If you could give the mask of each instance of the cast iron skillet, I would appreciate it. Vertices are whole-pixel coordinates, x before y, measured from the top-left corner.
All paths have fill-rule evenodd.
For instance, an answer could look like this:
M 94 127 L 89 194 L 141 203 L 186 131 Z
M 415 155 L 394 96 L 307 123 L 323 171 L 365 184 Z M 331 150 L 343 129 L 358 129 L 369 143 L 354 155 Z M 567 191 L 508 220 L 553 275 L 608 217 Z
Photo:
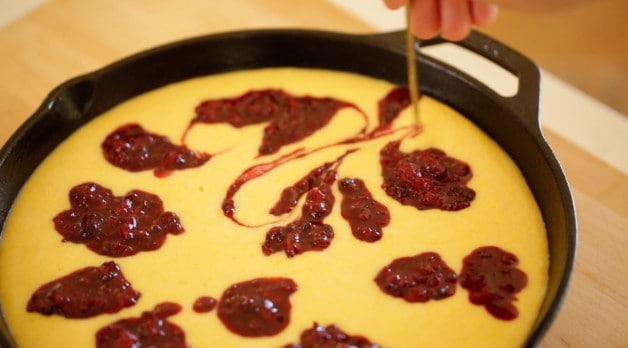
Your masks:
M 21 126 L 0 151 L 0 223 L 4 226 L 10 208 L 21 187 L 42 160 L 73 131 L 118 103 L 152 89 L 174 82 L 201 75 L 252 68 L 287 66 L 321 68 L 353 72 L 387 80 L 402 85 L 406 82 L 405 44 L 403 32 L 372 35 L 352 35 L 327 32 L 295 30 L 257 30 L 211 35 L 178 42 L 146 51 L 117 62 L 97 71 L 67 81 L 52 91 L 32 117 Z M 489 59 L 517 76 L 519 80 L 517 94 L 512 97 L 503 97 L 471 77 L 433 58 L 422 55 L 418 56 L 422 92 L 455 108 L 482 129 L 505 149 L 521 170 L 540 207 L 547 227 L 550 256 L 549 283 L 546 296 L 533 331 L 526 342 L 527 347 L 537 345 L 557 313 L 568 285 L 575 255 L 577 232 L 575 210 L 570 189 L 560 165 L 541 134 L 539 122 L 539 101 L 540 71 L 530 60 L 484 35 L 475 32 L 465 40 L 457 44 Z M 16 347 L 4 320 L 0 319 L 0 347 Z M 420 43 L 425 46 L 443 42 L 437 39 Z

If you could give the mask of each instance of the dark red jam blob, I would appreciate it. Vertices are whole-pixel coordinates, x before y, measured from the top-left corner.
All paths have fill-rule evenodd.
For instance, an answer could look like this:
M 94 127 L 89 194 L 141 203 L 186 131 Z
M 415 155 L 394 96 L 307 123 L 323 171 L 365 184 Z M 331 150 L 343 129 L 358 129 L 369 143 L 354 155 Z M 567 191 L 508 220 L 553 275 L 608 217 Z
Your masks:
M 330 245 L 334 235 L 333 229 L 330 225 L 321 223 L 298 220 L 285 226 L 272 228 L 267 232 L 265 241 L 261 249 L 265 255 L 283 251 L 290 258 L 308 251 L 320 251 L 326 249 Z
M 259 149 L 259 155 L 265 155 L 275 153 L 283 146 L 299 141 L 312 134 L 326 125 L 339 109 L 346 107 L 356 107 L 349 103 L 331 98 L 319 98 L 307 96 L 301 97 L 296 97 L 280 90 L 269 89 L 267 90 L 251 91 L 239 97 L 204 101 L 195 108 L 196 116 L 191 125 L 198 123 L 228 123 L 236 127 L 241 127 L 252 124 L 271 122 L 265 127 L 262 143 Z
M 457 278 L 456 274 L 441 258 L 439 254 L 432 252 L 425 252 L 412 257 L 407 257 L 399 258 L 383 268 L 376 276 L 375 281 L 381 290 L 385 293 L 395 297 L 400 297 L 409 302 L 426 302 L 430 300 L 440 300 L 451 296 L 455 293 Z
M 468 207 L 475 196 L 475 191 L 465 186 L 472 176 L 469 165 L 457 159 L 448 156 L 441 150 L 434 148 L 423 150 L 416 150 L 408 154 L 400 152 L 400 141 L 388 143 L 380 152 L 380 163 L 382 167 L 382 173 L 384 180 L 382 187 L 387 194 L 404 205 L 411 205 L 420 210 L 437 209 L 452 211 L 460 210 Z
M 408 89 L 404 87 L 398 87 L 393 89 L 382 99 L 378 103 L 378 119 L 379 123 L 376 130 L 386 130 L 390 128 L 393 121 L 397 118 L 401 111 L 411 104 L 410 94 Z
M 515 294 L 527 286 L 527 275 L 517 267 L 519 261 L 517 256 L 494 246 L 486 246 L 477 249 L 463 259 L 463 267 L 459 277 L 460 285 L 469 292 L 469 300 L 474 304 L 484 306 L 488 312 L 498 319 L 507 320 L 515 319 L 518 315 L 518 311 L 512 302 L 516 300 Z
M 148 170 L 154 170 L 155 176 L 162 177 L 169 175 L 172 171 L 197 167 L 201 166 L 210 159 L 211 155 L 203 153 L 197 153 L 184 146 L 174 145 L 167 137 L 148 132 L 137 124 L 128 124 L 120 127 L 106 137 L 102 145 L 103 154 L 106 160 L 115 166 L 133 172 Z
M 138 348 L 143 347 L 166 348 L 189 348 L 185 341 L 185 332 L 178 326 L 165 319 L 168 317 L 176 314 L 181 311 L 181 306 L 177 304 L 165 302 L 156 306 L 154 310 L 142 313 L 141 318 L 129 318 L 120 320 L 100 329 L 96 335 L 96 343 L 98 348 Z
M 306 193 L 315 187 L 322 185 L 330 185 L 336 180 L 335 171 L 329 169 L 336 163 L 334 162 L 328 162 L 323 165 L 318 167 L 311 171 L 297 182 L 291 186 L 287 187 L 283 190 L 277 203 L 270 209 L 270 213 L 277 216 L 291 212 L 297 204 L 299 199 Z
M 114 261 L 104 263 L 98 267 L 86 267 L 43 285 L 32 295 L 27 305 L 27 312 L 38 312 L 45 315 L 57 314 L 69 318 L 87 318 L 106 313 L 115 313 L 125 308 L 136 304 L 141 294 L 132 288 L 130 283 L 126 280 L 119 266 Z
M 286 106 L 293 97 L 283 91 L 270 89 L 266 90 L 255 90 L 247 92 L 239 97 L 210 100 L 206 100 L 200 103 L 195 109 L 196 116 L 192 123 L 228 123 L 235 127 L 239 128 L 249 125 L 267 122 L 280 117 L 285 111 Z
M 383 234 L 382 228 L 388 225 L 390 221 L 390 214 L 388 208 L 374 199 L 362 180 L 355 178 L 346 178 L 339 181 L 338 186 L 343 197 L 341 204 L 341 214 L 349 223 L 353 234 L 357 239 L 368 242 L 374 242 L 380 240 Z
M 307 193 L 300 218 L 285 226 L 279 226 L 271 228 L 267 233 L 265 241 L 261 249 L 266 256 L 276 252 L 284 251 L 289 258 L 308 251 L 315 250 L 325 250 L 330 244 L 334 236 L 333 228 L 322 221 L 331 213 L 335 199 L 332 192 L 331 185 L 336 180 L 337 174 L 334 169 L 328 168 L 324 179 L 316 186 L 310 189 Z
M 301 220 L 313 222 L 321 222 L 331 213 L 335 200 L 331 187 L 331 183 L 322 185 L 315 187 L 308 191 L 302 209 Z M 333 174 L 334 178 L 337 175 Z
M 216 306 L 217 306 L 218 302 L 215 298 L 208 296 L 204 296 L 200 297 L 196 300 L 195 301 L 193 305 L 193 310 L 198 313 L 204 313 L 212 311 Z
M 313 327 L 307 330 L 303 331 L 300 337 L 300 342 L 297 344 L 289 344 L 283 347 L 286 348 L 380 348 L 380 345 L 370 342 L 370 340 L 363 336 L 347 334 L 335 325 L 329 325 L 325 327 L 317 323 L 314 323 Z
M 71 209 L 59 213 L 53 220 L 57 231 L 64 237 L 64 241 L 84 244 L 91 250 L 101 255 L 116 257 L 130 256 L 142 251 L 156 250 L 162 246 L 168 234 L 182 234 L 184 230 L 176 214 L 169 212 L 164 212 L 163 204 L 159 196 L 139 190 L 133 190 L 123 197 L 114 196 L 110 190 L 94 183 L 86 183 L 73 187 L 69 194 Z
M 259 278 L 234 284 L 224 291 L 218 306 L 218 316 L 224 325 L 231 331 L 236 334 L 247 337 L 273 336 L 285 329 L 290 321 L 291 304 L 288 297 L 297 290 L 297 285 L 293 280 L 286 278 Z

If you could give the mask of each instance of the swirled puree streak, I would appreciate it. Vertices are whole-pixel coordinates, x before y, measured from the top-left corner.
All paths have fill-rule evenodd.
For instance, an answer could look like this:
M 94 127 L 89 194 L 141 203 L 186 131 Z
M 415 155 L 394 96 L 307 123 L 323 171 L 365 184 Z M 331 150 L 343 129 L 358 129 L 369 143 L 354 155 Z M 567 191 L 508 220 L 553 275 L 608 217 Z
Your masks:
M 22 189 L 10 213 L 0 246 L 0 295 L 5 316 L 19 347 L 74 347 L 139 345 L 157 341 L 183 347 L 307 347 L 317 343 L 361 342 L 371 347 L 490 347 L 522 345 L 532 329 L 546 289 L 548 261 L 546 233 L 539 209 L 519 170 L 503 150 L 474 125 L 452 109 L 425 95 L 420 101 L 422 124 L 418 129 L 408 108 L 407 92 L 384 81 L 354 74 L 312 69 L 276 68 L 225 73 L 192 79 L 160 88 L 118 105 L 76 131 L 44 160 Z M 91 297 L 72 299 L 85 290 L 71 290 L 71 283 L 94 288 L 93 295 L 130 292 L 134 298 L 113 301 L 101 310 L 72 306 L 89 306 Z M 115 272 L 85 281 L 77 271 L 114 261 Z M 90 313 L 87 318 L 65 317 L 63 313 Z M 44 309 L 29 303 L 33 296 Z M 106 233 L 117 235 L 112 243 Z

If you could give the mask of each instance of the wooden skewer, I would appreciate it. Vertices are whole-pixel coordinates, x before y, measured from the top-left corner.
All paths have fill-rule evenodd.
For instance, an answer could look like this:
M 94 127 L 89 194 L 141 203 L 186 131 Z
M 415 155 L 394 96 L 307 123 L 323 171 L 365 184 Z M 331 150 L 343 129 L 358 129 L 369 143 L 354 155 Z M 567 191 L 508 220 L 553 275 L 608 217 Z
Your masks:
M 405 4 L 406 18 L 406 42 L 407 64 L 408 84 L 413 111 L 415 118 L 415 124 L 417 127 L 420 123 L 420 117 L 418 103 L 420 97 L 419 78 L 416 61 L 415 40 L 414 36 L 411 30 L 411 8 L 412 0 L 407 0 Z

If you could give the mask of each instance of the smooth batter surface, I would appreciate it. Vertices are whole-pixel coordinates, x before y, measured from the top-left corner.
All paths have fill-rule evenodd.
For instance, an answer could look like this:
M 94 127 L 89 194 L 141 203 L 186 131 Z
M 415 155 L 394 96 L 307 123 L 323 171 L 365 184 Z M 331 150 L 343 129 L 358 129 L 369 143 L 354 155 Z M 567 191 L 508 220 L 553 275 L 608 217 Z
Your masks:
M 404 133 L 374 139 L 370 142 L 329 148 L 288 163 L 243 186 L 236 196 L 238 220 L 253 225 L 278 221 L 268 212 L 284 187 L 291 185 L 312 169 L 339 156 L 348 149 L 357 147 L 361 150 L 347 156 L 338 170 L 339 177 L 359 177 L 364 181 L 375 199 L 390 208 L 391 222 L 380 241 L 370 244 L 353 238 L 347 222 L 340 215 L 338 187 L 334 185 L 336 205 L 326 221 L 335 228 L 335 236 L 329 248 L 321 252 L 308 252 L 289 259 L 281 252 L 266 257 L 260 250 L 268 227 L 250 228 L 236 225 L 222 214 L 221 203 L 230 182 L 251 165 L 268 161 L 300 147 L 312 148 L 351 136 L 363 126 L 362 115 L 350 108 L 342 109 L 325 128 L 297 144 L 284 147 L 275 155 L 256 158 L 264 124 L 237 129 L 227 125 L 196 125 L 186 139 L 189 148 L 213 153 L 224 151 L 199 168 L 176 171 L 165 179 L 154 176 L 152 171 L 133 173 L 111 166 L 102 156 L 101 141 L 118 126 L 134 121 L 148 130 L 168 137 L 178 144 L 197 104 L 205 99 L 233 97 L 254 89 L 279 88 L 294 95 L 329 96 L 354 103 L 371 117 L 371 128 L 376 126 L 377 102 L 394 87 L 390 83 L 358 75 L 327 71 L 284 68 L 236 72 L 194 79 L 158 89 L 117 106 L 75 132 L 42 163 L 23 188 L 11 211 L 0 246 L 0 297 L 5 315 L 19 347 L 94 347 L 96 330 L 121 318 L 136 317 L 164 301 L 178 302 L 184 311 L 168 319 L 185 329 L 187 343 L 193 347 L 277 347 L 297 341 L 300 333 L 316 321 L 324 325 L 335 324 L 349 334 L 362 335 L 384 347 L 521 346 L 531 330 L 546 289 L 548 261 L 546 233 L 539 209 L 521 174 L 509 157 L 484 133 L 452 109 L 426 96 L 420 101 L 423 133 L 402 143 L 402 151 L 437 147 L 470 165 L 474 176 L 468 184 L 477 194 L 470 208 L 459 211 L 421 210 L 400 204 L 383 192 L 378 150 Z M 62 236 L 56 232 L 51 218 L 69 207 L 68 192 L 74 186 L 91 180 L 122 196 L 134 188 L 157 194 L 163 201 L 165 210 L 177 213 L 187 232 L 169 237 L 160 250 L 115 259 L 134 288 L 143 294 L 136 306 L 83 321 L 25 312 L 30 295 L 41 285 L 83 267 L 98 266 L 111 258 L 97 255 L 83 245 L 61 242 Z M 495 320 L 483 307 L 470 304 L 467 292 L 458 285 L 455 295 L 444 300 L 411 304 L 383 293 L 372 280 L 380 269 L 394 259 L 429 251 L 437 252 L 454 271 L 460 272 L 462 259 L 478 246 L 495 245 L 519 256 L 519 266 L 528 276 L 528 286 L 517 295 L 518 318 L 512 321 Z M 290 277 L 298 284 L 299 290 L 290 297 L 293 315 L 289 326 L 278 335 L 266 338 L 244 338 L 227 331 L 214 311 L 198 314 L 191 309 L 195 299 L 206 295 L 218 298 L 230 284 L 259 277 Z M 413 121 L 407 109 L 394 124 L 396 128 Z M 290 216 L 281 217 L 276 226 L 298 217 L 300 204 Z

